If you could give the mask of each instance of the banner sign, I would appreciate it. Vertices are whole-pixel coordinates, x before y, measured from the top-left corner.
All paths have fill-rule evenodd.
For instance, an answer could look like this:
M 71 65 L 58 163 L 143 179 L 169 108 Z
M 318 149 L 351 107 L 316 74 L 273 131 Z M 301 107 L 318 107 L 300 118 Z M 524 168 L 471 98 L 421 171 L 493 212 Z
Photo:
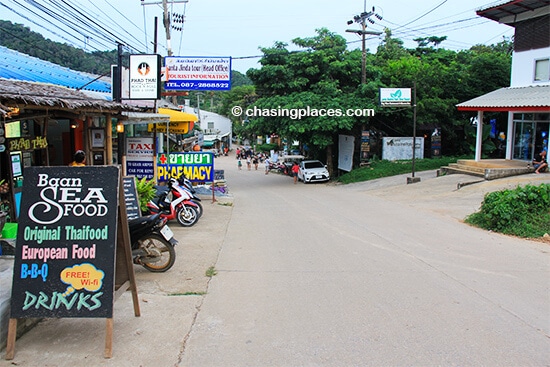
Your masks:
M 161 98 L 161 56 L 156 54 L 152 55 L 146 55 L 138 54 L 129 56 L 129 99 L 140 99 L 155 100 Z
M 174 134 L 185 134 L 189 133 L 191 122 L 170 122 L 168 125 L 169 133 Z M 152 132 L 156 129 L 156 133 L 167 133 L 167 128 L 166 123 L 157 123 L 155 124 L 148 124 L 148 132 Z
M 83 167 L 26 167 L 18 229 L 11 301 L 11 318 L 27 318 L 94 317 L 111 318 L 113 314 L 114 293 L 115 251 L 117 240 L 119 168 L 114 166 L 87 166 Z
M 166 80 L 165 85 L 165 90 L 231 90 L 231 57 L 165 57 Z
M 166 154 L 158 154 L 157 159 L 157 176 L 159 182 L 169 180 L 170 177 L 176 178 L 183 174 L 187 178 L 193 182 L 214 182 L 214 157 L 213 153 L 207 152 L 187 152 L 183 153 L 179 152 L 177 153 L 171 153 L 167 156 Z
M 410 106 L 412 101 L 411 96 L 411 88 L 380 88 L 380 104 L 383 106 Z
M 391 161 L 396 160 L 405 160 L 412 159 L 412 151 L 413 137 L 384 137 L 382 144 L 383 144 L 382 151 L 382 159 Z M 415 152 L 415 159 L 424 159 L 424 137 L 416 137 Z
M 354 150 L 355 140 L 355 136 L 345 135 L 339 135 L 339 144 L 338 169 L 343 170 L 349 172 L 352 170 Z
M 153 178 L 154 174 L 154 160 L 155 156 L 153 138 L 142 137 L 138 138 L 126 138 L 126 161 L 127 175 L 141 178 L 146 177 L 148 180 Z

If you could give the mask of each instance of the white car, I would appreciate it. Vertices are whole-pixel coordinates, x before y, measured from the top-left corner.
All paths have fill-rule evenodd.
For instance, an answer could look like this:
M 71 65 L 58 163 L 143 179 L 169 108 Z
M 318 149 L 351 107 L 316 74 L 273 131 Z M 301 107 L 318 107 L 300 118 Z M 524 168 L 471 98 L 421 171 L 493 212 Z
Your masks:
M 329 181 L 330 177 L 329 173 L 326 166 L 321 162 L 317 160 L 304 160 L 299 163 L 298 180 L 305 182 L 303 183 Z

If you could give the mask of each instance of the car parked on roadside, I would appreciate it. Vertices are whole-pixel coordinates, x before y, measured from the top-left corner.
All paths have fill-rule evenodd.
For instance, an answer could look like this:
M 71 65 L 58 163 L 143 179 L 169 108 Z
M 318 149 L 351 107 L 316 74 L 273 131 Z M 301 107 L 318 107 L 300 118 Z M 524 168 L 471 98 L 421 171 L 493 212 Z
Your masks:
M 318 160 L 304 160 L 299 163 L 298 179 L 304 183 L 317 182 L 324 182 L 329 181 L 330 177 L 329 173 L 325 164 Z

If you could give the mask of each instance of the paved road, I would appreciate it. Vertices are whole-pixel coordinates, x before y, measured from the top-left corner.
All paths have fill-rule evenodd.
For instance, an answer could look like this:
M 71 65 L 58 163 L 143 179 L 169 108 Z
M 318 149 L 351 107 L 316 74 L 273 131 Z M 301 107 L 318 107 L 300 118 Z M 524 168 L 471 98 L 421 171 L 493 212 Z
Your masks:
M 478 198 L 480 189 L 467 186 L 452 196 L 457 180 L 473 180 L 466 176 L 444 177 L 430 182 L 406 186 L 404 176 L 399 186 L 386 187 L 383 182 L 346 186 L 292 184 L 290 178 L 245 171 L 228 170 L 226 175 L 234 188 L 235 202 L 233 214 L 216 267 L 220 273 L 213 280 L 186 345 L 182 366 L 354 366 L 441 365 L 542 366 L 550 364 L 550 314 L 548 245 L 503 236 L 469 227 L 454 217 L 462 210 L 467 213 L 477 210 L 480 202 L 461 201 L 475 191 Z M 458 211 L 448 210 L 457 203 Z
M 550 182 L 550 175 L 530 175 L 468 185 L 456 191 L 457 183 L 475 180 L 462 174 L 436 178 L 434 172 L 420 173 L 421 183 L 406 186 L 404 176 L 351 185 L 294 185 L 289 177 L 255 171 L 238 171 L 233 157 L 218 157 L 215 168 L 224 168 L 233 197 L 233 207 L 205 202 L 205 215 L 194 228 L 171 226 L 180 240 L 176 265 L 166 274 L 153 274 L 135 267 L 142 317 L 134 318 L 130 295 L 124 295 L 115 303 L 114 358 L 103 360 L 104 320 L 75 319 L 47 320 L 16 341 L 15 366 L 183 366 L 194 367 L 255 366 L 550 366 L 550 257 L 548 244 L 508 237 L 467 226 L 461 222 L 464 216 L 478 209 L 484 193 L 525 183 Z M 204 273 L 212 265 L 218 274 L 210 279 Z M 11 362 L 0 360 L 0 367 L 11 366 Z

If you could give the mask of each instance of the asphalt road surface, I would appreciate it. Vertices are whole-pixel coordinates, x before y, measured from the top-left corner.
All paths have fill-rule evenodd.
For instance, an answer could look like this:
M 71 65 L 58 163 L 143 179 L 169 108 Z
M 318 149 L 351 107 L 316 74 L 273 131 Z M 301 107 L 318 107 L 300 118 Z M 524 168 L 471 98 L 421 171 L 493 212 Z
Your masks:
M 503 236 L 467 226 L 459 220 L 479 208 L 480 200 L 467 200 L 473 195 L 480 198 L 479 188 L 465 187 L 458 194 L 455 180 L 472 181 L 468 176 L 443 177 L 405 186 L 405 178 L 349 186 L 293 184 L 291 178 L 278 175 L 265 175 L 260 171 L 230 169 L 225 171 L 234 192 L 234 209 L 216 267 L 218 274 L 213 280 L 186 344 L 181 366 L 546 366 L 550 364 L 549 245 Z
M 471 176 L 453 175 L 436 178 L 434 172 L 417 173 L 422 182 L 406 186 L 406 175 L 351 185 L 293 183 L 290 177 L 274 174 L 265 175 L 261 166 L 258 171 L 238 170 L 234 157 L 216 158 L 216 169 L 225 169 L 232 205 L 223 197 L 213 204 L 204 199 L 205 213 L 195 227 L 181 228 L 175 222 L 170 225 L 179 240 L 176 265 L 167 273 L 153 274 L 135 266 L 141 316 L 134 317 L 131 298 L 128 293 L 115 302 L 113 358 L 103 359 L 105 321 L 100 319 L 48 319 L 16 341 L 16 354 L 13 361 L 0 360 L 0 366 L 152 366 L 222 367 L 367 366 L 550 366 L 550 244 L 504 236 L 468 226 L 462 222 L 465 216 L 477 210 L 486 192 L 532 183 L 550 182 L 550 175 L 528 175 L 467 185 L 457 190 L 457 184 L 475 181 Z M 204 276 L 211 266 L 218 273 L 212 278 Z

